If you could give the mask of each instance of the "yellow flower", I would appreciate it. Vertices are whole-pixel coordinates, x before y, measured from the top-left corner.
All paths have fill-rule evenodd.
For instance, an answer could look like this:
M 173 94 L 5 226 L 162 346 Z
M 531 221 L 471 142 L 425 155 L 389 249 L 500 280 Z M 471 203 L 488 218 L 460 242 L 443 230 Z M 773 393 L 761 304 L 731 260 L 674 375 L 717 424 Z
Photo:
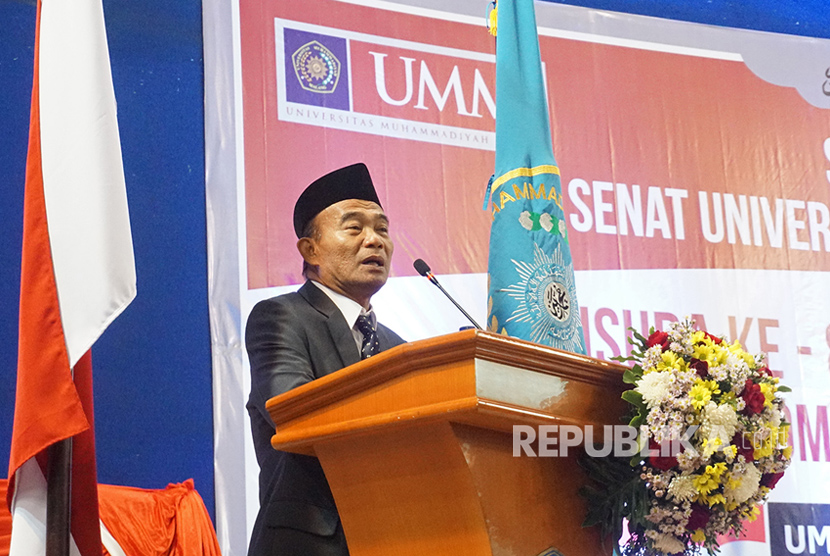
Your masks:
M 757 506 L 753 506 L 752 509 L 747 518 L 747 521 L 752 522 L 754 522 L 760 515 L 760 508 Z
M 702 384 L 695 384 L 691 389 L 688 395 L 692 401 L 692 405 L 698 410 L 707 405 L 711 398 L 711 391 Z
M 725 364 L 731 352 L 733 354 L 733 347 L 724 342 L 722 343 L 713 345 L 714 356 L 714 360 L 709 362 L 710 364 L 721 365 Z
M 716 381 L 712 380 L 707 381 L 697 378 L 688 395 L 695 409 L 700 410 L 709 403 L 713 395 L 721 393 Z
M 739 341 L 736 341 L 731 344 L 727 344 L 724 342 L 716 347 L 716 355 L 718 364 L 724 364 L 730 354 L 742 359 L 747 365 L 751 367 L 755 364 L 754 357 L 743 350 Z
M 706 539 L 705 532 L 701 529 L 697 529 L 691 536 L 691 538 L 694 542 L 699 544 L 705 541 Z
M 671 351 L 664 351 L 661 356 L 661 361 L 656 364 L 656 370 L 677 369 L 675 370 L 683 371 L 687 370 L 687 365 L 684 359 Z
M 714 350 L 713 345 L 710 340 L 708 343 L 696 344 L 694 345 L 694 349 L 692 355 L 696 359 L 708 361 L 710 360 L 714 360 Z
M 694 485 L 698 492 L 702 495 L 707 495 L 713 490 L 718 487 L 717 481 L 710 476 L 705 474 L 694 476 Z
M 776 443 L 779 448 L 783 447 L 782 452 L 783 457 L 789 460 L 792 458 L 793 447 L 789 445 L 789 438 L 790 424 L 782 424 L 777 430 L 777 434 Z
M 718 385 L 717 381 L 713 380 L 707 380 L 709 381 L 705 381 L 707 386 L 711 391 L 713 395 L 720 394 L 721 392 Z
M 707 465 L 706 469 L 706 473 L 710 473 L 714 475 L 719 478 L 727 470 L 727 466 L 725 462 L 719 462 L 715 464 L 710 466 Z
M 723 451 L 724 454 L 729 461 L 733 460 L 736 457 L 737 453 L 737 446 L 733 445 L 731 445 L 724 448 Z
M 713 465 L 707 465 L 703 474 L 696 476 L 694 482 L 695 487 L 705 499 L 712 490 L 718 488 L 721 476 L 726 470 L 726 462 L 720 462 Z
M 724 364 L 729 355 L 735 348 L 724 343 L 717 344 L 701 332 L 697 332 L 692 335 L 693 347 L 692 357 L 702 360 L 707 361 L 711 366 Z M 737 344 L 739 350 L 741 344 Z
M 768 435 L 756 434 L 753 440 L 754 451 L 753 456 L 755 460 L 771 456 L 774 450 L 777 446 L 779 434 L 779 427 L 775 427 L 767 426 L 766 428 L 769 433 Z
M 773 401 L 775 393 L 775 386 L 767 383 L 760 383 L 760 389 L 765 398 L 764 407 L 770 407 L 772 406 L 771 402 Z
M 725 342 L 722 344 L 726 346 L 727 350 L 739 356 L 744 352 L 741 343 L 736 339 L 731 345 Z
M 703 457 L 708 458 L 712 456 L 719 448 L 723 444 L 722 440 L 718 437 L 712 438 L 703 438 Z
M 704 499 L 707 503 L 710 508 L 717 504 L 726 504 L 726 499 L 722 493 L 717 493 L 712 495 L 704 497 Z

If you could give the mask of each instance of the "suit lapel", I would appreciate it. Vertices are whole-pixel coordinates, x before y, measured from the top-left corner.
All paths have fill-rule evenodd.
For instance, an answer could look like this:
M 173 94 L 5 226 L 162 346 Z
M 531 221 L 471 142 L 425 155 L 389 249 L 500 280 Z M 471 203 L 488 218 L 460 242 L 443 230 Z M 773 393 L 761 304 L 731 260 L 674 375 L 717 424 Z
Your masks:
M 341 312 L 325 293 L 308 280 L 298 291 L 306 300 L 313 307 L 325 317 L 325 324 L 329 335 L 342 361 L 344 367 L 358 362 L 361 358 L 351 330 Z
M 384 351 L 393 347 L 398 344 L 387 332 L 386 328 L 379 324 L 377 328 L 380 351 Z

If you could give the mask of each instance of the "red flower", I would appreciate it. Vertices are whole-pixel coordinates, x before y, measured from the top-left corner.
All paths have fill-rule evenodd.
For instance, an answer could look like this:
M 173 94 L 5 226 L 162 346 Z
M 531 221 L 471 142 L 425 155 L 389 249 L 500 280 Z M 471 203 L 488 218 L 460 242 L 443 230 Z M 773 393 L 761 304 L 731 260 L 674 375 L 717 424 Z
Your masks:
M 745 415 L 750 416 L 761 412 L 764 406 L 765 398 L 758 384 L 756 384 L 749 379 L 746 379 L 745 386 L 741 396 L 745 402 L 745 409 L 741 412 Z
M 721 338 L 719 338 L 710 334 L 709 333 L 704 331 L 705 336 L 714 343 L 717 344 L 723 343 L 722 342 Z
M 686 527 L 688 531 L 693 531 L 704 528 L 708 523 L 711 516 L 711 511 L 706 507 L 696 503 L 691 505 L 692 511 Z
M 758 372 L 763 375 L 766 375 L 770 377 L 774 376 L 771 370 L 766 366 L 765 366 L 758 369 Z
M 689 367 L 695 371 L 699 376 L 701 378 L 705 378 L 708 374 L 708 361 L 692 358 Z
M 737 450 L 736 455 L 743 455 L 748 463 L 749 462 L 754 461 L 754 449 L 750 440 L 745 438 L 742 433 L 736 433 L 732 440 L 732 444 L 736 446 Z
M 650 440 L 649 445 L 650 449 L 655 452 L 655 455 L 649 457 L 649 462 L 651 466 L 662 471 L 666 471 L 678 465 L 677 457 L 671 456 L 664 456 L 658 455 L 662 452 L 661 445 L 657 444 L 654 440 Z M 664 451 L 669 451 L 670 441 L 663 444 L 667 449 Z
M 656 345 L 660 345 L 663 351 L 665 351 L 669 349 L 670 342 L 668 334 L 666 332 L 658 331 L 653 331 L 647 340 L 647 347 L 650 348 Z
M 778 473 L 771 473 L 763 474 L 760 481 L 761 486 L 764 486 L 770 489 L 773 489 L 784 474 L 782 471 Z

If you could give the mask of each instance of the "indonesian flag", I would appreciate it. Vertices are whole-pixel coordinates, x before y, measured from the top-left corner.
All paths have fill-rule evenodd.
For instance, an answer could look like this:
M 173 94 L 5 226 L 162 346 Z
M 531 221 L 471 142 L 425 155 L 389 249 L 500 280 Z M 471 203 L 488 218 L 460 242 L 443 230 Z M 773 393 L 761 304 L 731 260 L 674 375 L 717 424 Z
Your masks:
M 101 0 L 40 0 L 38 6 L 30 133 L 25 190 L 17 387 L 9 472 L 11 480 L 8 499 L 13 518 L 11 556 L 45 553 L 46 447 L 73 436 L 71 552 L 82 556 L 101 555 L 95 462 L 90 347 L 135 296 L 135 270 L 115 105 Z

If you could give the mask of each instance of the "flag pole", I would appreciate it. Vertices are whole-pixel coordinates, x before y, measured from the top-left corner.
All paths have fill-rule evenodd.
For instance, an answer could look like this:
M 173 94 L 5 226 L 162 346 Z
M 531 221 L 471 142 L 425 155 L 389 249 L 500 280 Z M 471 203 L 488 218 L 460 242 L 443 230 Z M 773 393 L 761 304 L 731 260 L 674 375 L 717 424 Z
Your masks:
M 71 475 L 73 440 L 71 437 L 48 446 L 47 482 L 46 537 L 45 556 L 69 556 L 71 512 Z

